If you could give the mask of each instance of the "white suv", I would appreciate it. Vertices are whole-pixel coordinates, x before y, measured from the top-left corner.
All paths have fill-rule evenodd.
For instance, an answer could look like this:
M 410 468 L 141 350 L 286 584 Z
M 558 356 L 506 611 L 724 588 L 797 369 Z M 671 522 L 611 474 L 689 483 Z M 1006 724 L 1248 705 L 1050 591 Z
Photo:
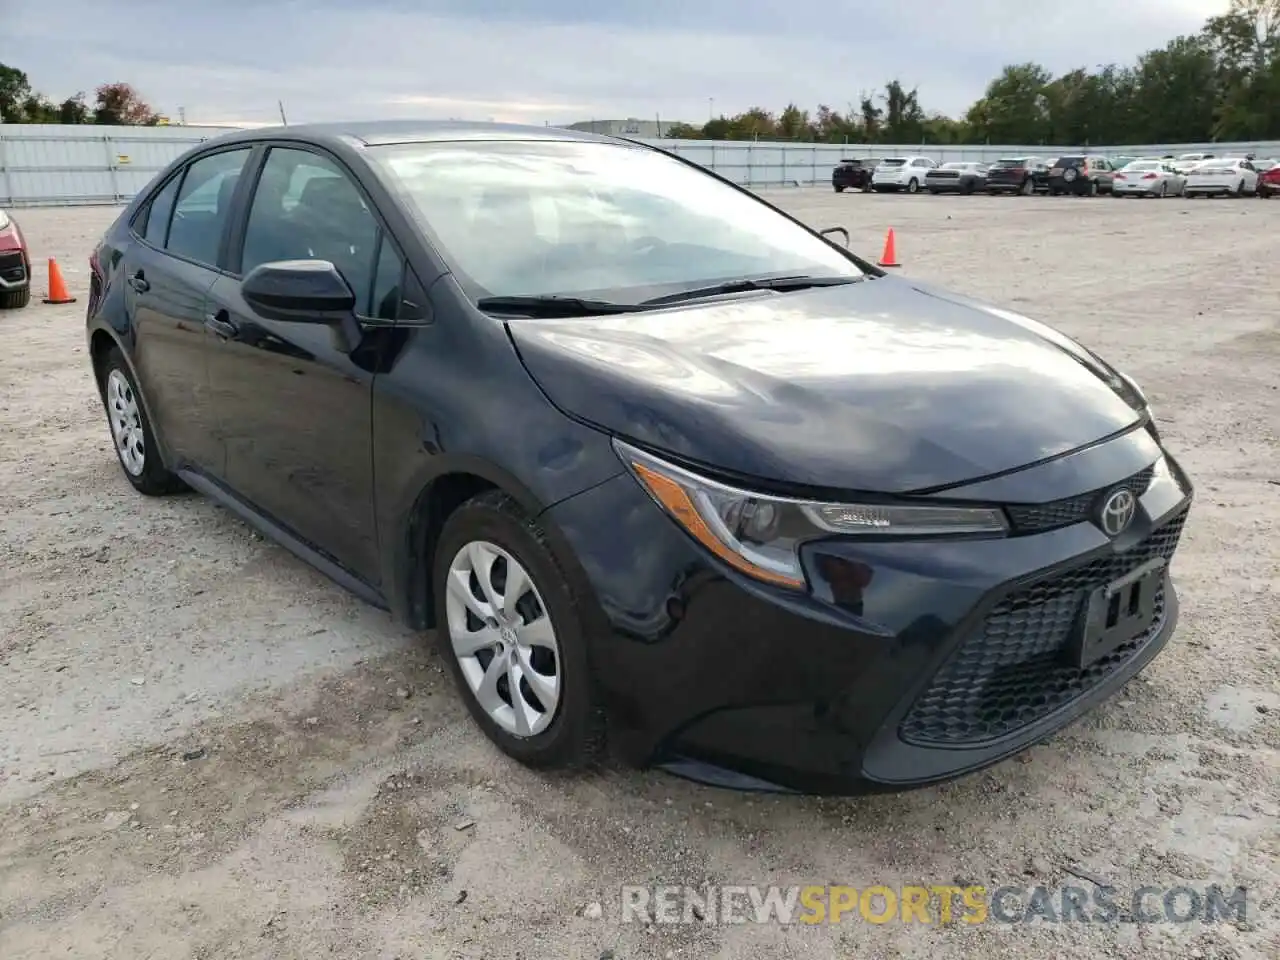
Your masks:
M 904 190 L 909 193 L 915 194 L 924 186 L 925 178 L 930 170 L 937 168 L 938 164 L 932 159 L 921 156 L 885 158 L 874 170 L 872 178 L 872 188 L 878 192 L 888 190 Z

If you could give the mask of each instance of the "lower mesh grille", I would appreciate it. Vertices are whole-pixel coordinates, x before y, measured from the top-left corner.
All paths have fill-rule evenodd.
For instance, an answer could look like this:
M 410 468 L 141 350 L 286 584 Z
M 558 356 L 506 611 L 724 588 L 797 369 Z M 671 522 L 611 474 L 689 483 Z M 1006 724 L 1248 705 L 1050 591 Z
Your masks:
M 971 745 L 999 738 L 1044 717 L 1081 696 L 1128 662 L 1158 633 L 1165 621 L 1166 601 L 1162 591 L 1156 598 L 1156 619 L 1148 629 L 1084 669 L 1064 664 L 1062 654 L 1088 594 L 1158 556 L 1170 561 L 1175 551 L 1187 516 L 1185 510 L 1126 553 L 1104 557 L 1026 587 L 1001 601 L 944 664 L 900 724 L 900 737 L 907 742 L 931 746 Z
M 21 253 L 17 252 L 0 253 L 0 277 L 10 283 L 20 283 L 27 280 L 25 262 Z

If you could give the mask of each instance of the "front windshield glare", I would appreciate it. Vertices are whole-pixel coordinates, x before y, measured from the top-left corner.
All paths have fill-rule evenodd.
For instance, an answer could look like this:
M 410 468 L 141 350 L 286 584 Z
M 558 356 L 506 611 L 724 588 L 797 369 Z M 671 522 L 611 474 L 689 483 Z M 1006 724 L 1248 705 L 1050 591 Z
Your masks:
M 455 273 L 474 296 L 590 296 L 625 302 L 731 279 L 779 276 L 858 277 L 862 271 L 836 249 L 750 197 L 667 155 L 639 147 L 572 141 L 407 143 L 369 148 L 371 153 L 403 188 Z

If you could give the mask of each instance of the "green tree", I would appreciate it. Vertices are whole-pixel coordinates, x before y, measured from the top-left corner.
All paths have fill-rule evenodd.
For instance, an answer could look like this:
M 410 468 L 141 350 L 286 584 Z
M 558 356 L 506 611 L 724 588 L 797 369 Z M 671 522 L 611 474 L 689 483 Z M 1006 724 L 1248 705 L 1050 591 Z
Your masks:
M 12 123 L 22 122 L 23 118 L 22 110 L 32 92 L 27 74 L 20 69 L 0 63 L 0 120 Z

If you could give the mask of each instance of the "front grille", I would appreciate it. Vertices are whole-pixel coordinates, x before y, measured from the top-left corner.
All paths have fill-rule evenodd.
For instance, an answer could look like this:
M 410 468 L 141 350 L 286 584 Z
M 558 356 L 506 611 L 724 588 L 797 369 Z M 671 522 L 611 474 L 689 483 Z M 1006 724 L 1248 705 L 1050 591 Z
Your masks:
M 1083 669 L 1065 664 L 1061 656 L 1089 593 L 1156 557 L 1173 558 L 1186 518 L 1186 510 L 1127 552 L 1100 558 L 1022 588 L 1000 602 L 959 646 L 921 694 L 899 726 L 901 739 L 918 745 L 950 747 L 974 745 L 1001 737 L 1044 717 L 1081 696 L 1131 660 L 1164 626 L 1166 602 L 1162 589 L 1156 598 L 1156 617 L 1150 628 Z
M 1006 507 L 1015 532 L 1022 533 L 1036 533 L 1058 528 L 1087 520 L 1100 495 L 1120 487 L 1126 487 L 1136 497 L 1141 497 L 1151 484 L 1155 469 L 1153 465 L 1115 485 L 1047 503 L 1030 505 L 1010 505 Z
M 10 283 L 21 283 L 27 279 L 24 259 L 21 252 L 10 252 L 0 253 L 0 278 Z

